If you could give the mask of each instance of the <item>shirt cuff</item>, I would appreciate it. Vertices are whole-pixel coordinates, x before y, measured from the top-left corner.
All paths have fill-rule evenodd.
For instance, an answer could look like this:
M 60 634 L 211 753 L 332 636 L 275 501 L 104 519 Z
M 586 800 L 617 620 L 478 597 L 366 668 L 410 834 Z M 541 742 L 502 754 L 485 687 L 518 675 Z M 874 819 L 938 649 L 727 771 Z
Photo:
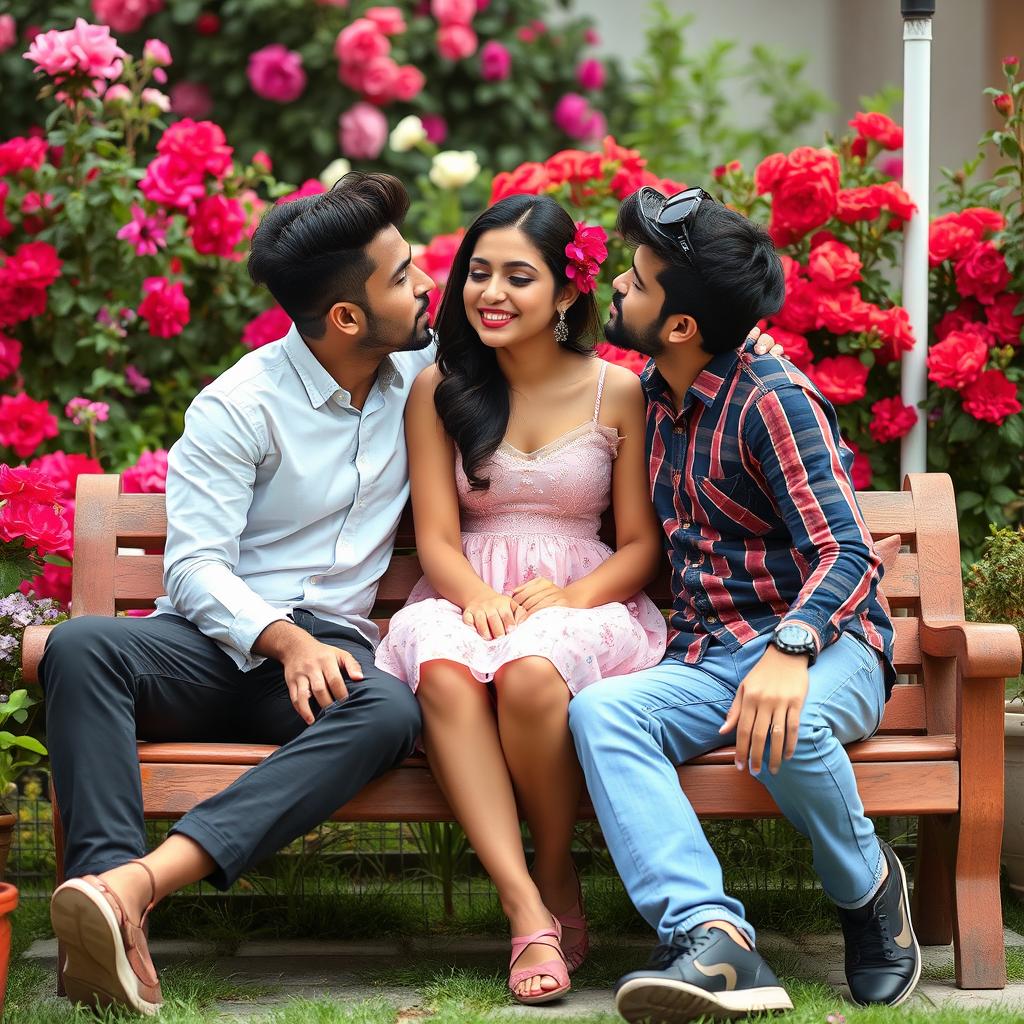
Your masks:
M 248 671 L 261 665 L 266 658 L 252 653 L 252 647 L 265 629 L 274 622 L 289 619 L 285 609 L 277 609 L 268 604 L 262 603 L 255 608 L 242 611 L 236 615 L 229 630 L 229 642 L 245 657 L 246 663 L 243 670 Z

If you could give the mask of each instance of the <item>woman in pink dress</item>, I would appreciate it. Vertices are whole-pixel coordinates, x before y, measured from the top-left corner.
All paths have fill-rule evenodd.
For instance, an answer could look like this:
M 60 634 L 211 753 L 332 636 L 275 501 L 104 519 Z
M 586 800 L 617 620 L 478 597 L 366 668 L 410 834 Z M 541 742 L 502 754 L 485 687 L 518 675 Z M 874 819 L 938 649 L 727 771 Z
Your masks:
M 633 372 L 595 358 L 592 347 L 600 329 L 593 289 L 604 232 L 578 228 L 558 203 L 546 196 L 512 196 L 489 208 L 468 230 L 456 255 L 438 317 L 439 361 L 416 380 L 407 406 L 406 427 L 418 554 L 425 574 L 377 651 L 378 665 L 410 683 L 422 704 L 424 747 L 436 779 L 497 889 L 514 936 L 509 988 L 521 1002 L 546 1002 L 569 990 L 568 974 L 587 954 L 586 928 L 570 846 L 583 780 L 567 724 L 568 701 L 584 686 L 659 663 L 667 644 L 665 619 L 642 590 L 657 571 L 663 545 L 651 504 L 644 447 L 645 413 L 640 381 Z M 601 514 L 612 505 L 617 536 L 615 552 L 598 539 Z M 517 799 L 531 830 L 535 852 L 531 876 L 522 846 Z

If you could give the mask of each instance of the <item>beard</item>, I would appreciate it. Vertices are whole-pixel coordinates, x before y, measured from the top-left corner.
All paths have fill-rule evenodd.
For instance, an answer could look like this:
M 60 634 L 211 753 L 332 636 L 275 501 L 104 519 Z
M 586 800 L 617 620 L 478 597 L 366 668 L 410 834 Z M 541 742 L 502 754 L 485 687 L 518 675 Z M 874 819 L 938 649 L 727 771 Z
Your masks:
M 634 351 L 649 357 L 657 357 L 665 351 L 665 345 L 658 335 L 657 322 L 652 322 L 641 328 L 634 328 L 624 322 L 621 293 L 615 292 L 612 300 L 617 315 L 606 322 L 604 328 L 605 339 L 611 344 L 619 348 Z
M 384 351 L 388 353 L 423 350 L 436 340 L 436 333 L 430 325 L 426 312 L 429 306 L 428 300 L 424 300 L 411 326 L 379 317 L 371 310 L 367 311 L 367 334 L 361 345 L 365 350 Z

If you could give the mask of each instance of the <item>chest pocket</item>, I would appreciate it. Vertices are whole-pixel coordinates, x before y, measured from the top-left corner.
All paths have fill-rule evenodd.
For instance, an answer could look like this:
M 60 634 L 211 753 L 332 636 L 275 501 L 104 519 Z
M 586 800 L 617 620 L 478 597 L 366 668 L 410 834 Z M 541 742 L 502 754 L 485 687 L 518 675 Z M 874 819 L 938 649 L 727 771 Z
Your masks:
M 724 537 L 732 536 L 766 536 L 778 530 L 779 517 L 768 497 L 754 484 L 746 473 L 740 473 L 720 478 L 700 476 L 695 478 L 695 487 L 706 521 L 710 527 Z

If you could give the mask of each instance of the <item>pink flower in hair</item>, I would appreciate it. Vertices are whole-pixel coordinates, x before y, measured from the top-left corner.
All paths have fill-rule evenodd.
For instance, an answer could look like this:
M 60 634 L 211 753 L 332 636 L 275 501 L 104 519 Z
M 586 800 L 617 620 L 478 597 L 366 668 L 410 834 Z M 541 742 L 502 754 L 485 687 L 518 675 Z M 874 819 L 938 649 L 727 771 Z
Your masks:
M 566 277 L 575 282 L 580 292 L 587 293 L 594 291 L 601 262 L 606 259 L 608 254 L 606 245 L 607 235 L 604 229 L 598 226 L 588 226 L 582 221 L 577 223 L 577 228 L 573 241 L 564 249 L 569 262 L 566 268 Z

